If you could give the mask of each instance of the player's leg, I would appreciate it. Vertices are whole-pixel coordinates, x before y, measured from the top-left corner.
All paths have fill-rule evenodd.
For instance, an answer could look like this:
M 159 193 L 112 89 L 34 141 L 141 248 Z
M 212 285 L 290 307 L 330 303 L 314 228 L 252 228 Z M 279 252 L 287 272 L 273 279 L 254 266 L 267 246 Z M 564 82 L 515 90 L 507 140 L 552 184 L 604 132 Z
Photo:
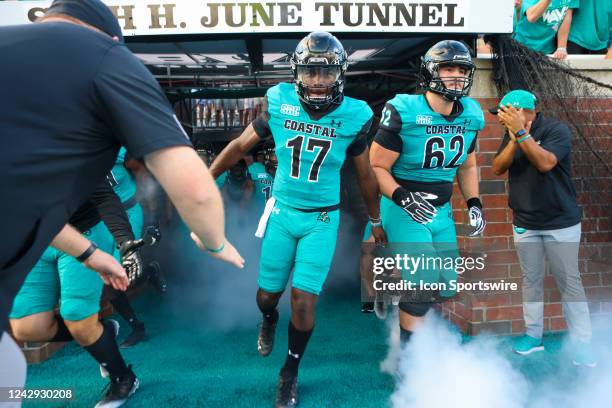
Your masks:
M 116 340 L 118 329 L 117 323 L 110 320 L 100 323 L 98 315 L 103 283 L 96 273 L 88 269 L 74 258 L 64 254 L 60 254 L 58 264 L 61 290 L 60 313 L 65 320 L 68 328 L 77 342 L 109 373 L 111 384 L 104 398 L 98 403 L 97 407 L 109 407 L 121 405 L 135 392 L 139 384 L 136 377 L 121 355 Z M 106 252 L 112 252 L 114 245 L 112 237 L 101 221 L 85 233 L 91 241 L 97 242 L 98 247 Z
M 57 304 L 60 296 L 60 288 L 57 267 L 57 258 L 60 252 L 52 248 L 48 248 L 27 276 L 14 301 L 12 309 L 9 315 L 12 334 L 20 341 L 70 341 L 72 338 L 61 316 L 56 316 L 53 310 Z
M 285 289 L 292 268 L 294 263 L 297 241 L 290 228 L 294 220 L 290 209 L 277 202 L 269 218 L 262 244 L 258 281 L 257 304 L 263 315 L 258 337 L 258 352 L 263 356 L 269 355 L 273 348 L 275 332 L 278 319 L 277 305 L 282 294 Z
M 389 246 L 387 253 L 391 256 L 399 255 L 402 257 L 406 255 L 417 258 L 430 255 L 433 251 L 432 241 L 433 237 L 431 230 L 425 225 L 415 221 L 393 202 L 385 197 L 381 198 L 381 216 L 384 229 L 387 235 Z M 400 325 L 400 339 L 402 346 L 407 343 L 431 306 L 431 300 L 428 292 L 415 289 L 404 291 L 399 305 Z M 408 271 L 402 268 L 401 272 L 403 280 L 413 283 L 417 289 L 421 281 L 428 282 L 433 282 L 438 280 L 437 272 L 428 270 Z
M 375 292 L 373 286 L 373 267 L 374 249 L 375 241 L 371 231 L 371 224 L 369 220 L 365 227 L 362 241 L 360 263 L 361 289 L 362 304 L 361 309 L 362 313 L 370 313 L 374 312 Z
M 138 319 L 136 314 L 130 303 L 126 293 L 121 291 L 116 290 L 110 286 L 106 286 L 105 292 L 113 308 L 130 326 L 132 331 L 121 344 L 121 347 L 130 347 L 145 339 L 145 327 L 143 322 Z M 141 238 L 144 224 L 143 210 L 139 203 L 127 210 L 127 215 L 136 239 Z M 113 255 L 116 259 L 120 261 L 119 250 L 115 244 Z M 148 272 L 148 268 L 143 273 Z
M 450 202 L 438 207 L 437 208 L 437 213 L 429 228 L 432 233 L 433 248 L 435 252 L 433 255 L 441 261 L 445 259 L 457 259 L 460 255 L 457 240 L 456 228 L 453 216 L 452 208 Z M 440 290 L 439 295 L 440 298 L 450 298 L 456 295 L 456 290 L 451 289 L 451 284 L 456 282 L 458 278 L 457 271 L 454 265 L 444 267 L 443 264 L 439 271 L 439 282 L 445 285 L 445 288 Z M 439 263 L 444 264 L 444 262 Z
M 314 213 L 294 212 L 293 225 L 299 229 L 298 233 L 301 237 L 298 242 L 296 250 L 291 302 L 292 313 L 288 329 L 288 351 L 285 363 L 280 372 L 276 403 L 277 407 L 289 407 L 297 405 L 297 384 L 299 366 L 314 328 L 315 322 L 315 310 L 318 297 L 331 266 L 337 238 L 340 214 L 339 210 L 328 212 Z

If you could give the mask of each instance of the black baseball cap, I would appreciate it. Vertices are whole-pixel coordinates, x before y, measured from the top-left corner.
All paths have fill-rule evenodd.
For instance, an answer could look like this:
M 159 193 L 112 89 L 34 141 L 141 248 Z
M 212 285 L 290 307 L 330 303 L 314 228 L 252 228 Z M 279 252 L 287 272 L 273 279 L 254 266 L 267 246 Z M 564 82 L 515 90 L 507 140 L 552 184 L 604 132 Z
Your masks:
M 101 0 L 54 0 L 45 14 L 47 16 L 58 14 L 63 14 L 73 17 L 99 29 L 112 37 L 118 37 L 120 42 L 124 42 L 121 28 L 116 17 L 108 7 Z

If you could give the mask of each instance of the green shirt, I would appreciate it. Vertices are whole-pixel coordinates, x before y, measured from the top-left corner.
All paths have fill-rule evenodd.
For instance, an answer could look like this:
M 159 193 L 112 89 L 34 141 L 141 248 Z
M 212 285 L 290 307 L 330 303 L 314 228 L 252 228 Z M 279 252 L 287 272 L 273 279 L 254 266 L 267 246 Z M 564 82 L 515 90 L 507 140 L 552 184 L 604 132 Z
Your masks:
M 546 54 L 552 54 L 556 49 L 555 37 L 564 19 L 568 9 L 573 9 L 578 8 L 580 4 L 580 0 L 553 0 L 550 5 L 541 17 L 533 23 L 529 22 L 526 15 L 527 10 L 538 3 L 540 0 L 524 0 L 522 5 L 520 17 L 514 34 L 514 38 L 526 46 L 539 52 Z
M 575 10 L 572 19 L 572 23 L 569 35 L 569 40 L 587 49 L 594 51 L 602 50 L 607 48 L 610 32 L 612 25 L 612 0 L 581 0 L 579 9 Z

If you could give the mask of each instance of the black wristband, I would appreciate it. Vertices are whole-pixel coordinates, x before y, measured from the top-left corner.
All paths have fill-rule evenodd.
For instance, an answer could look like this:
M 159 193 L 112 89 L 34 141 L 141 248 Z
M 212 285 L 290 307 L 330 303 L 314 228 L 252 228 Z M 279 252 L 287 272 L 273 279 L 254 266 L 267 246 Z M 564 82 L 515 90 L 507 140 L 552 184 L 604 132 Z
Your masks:
M 472 207 L 477 207 L 481 209 L 483 208 L 481 200 L 477 197 L 474 197 L 467 200 L 467 205 L 468 209 Z
M 76 257 L 77 261 L 81 262 L 81 263 L 88 259 L 95 251 L 99 247 L 93 242 L 91 242 L 91 244 L 80 256 Z
M 409 195 L 409 191 L 403 187 L 400 186 L 394 191 L 392 195 L 392 199 L 397 205 L 401 207 L 402 205 L 402 201 L 406 199 Z

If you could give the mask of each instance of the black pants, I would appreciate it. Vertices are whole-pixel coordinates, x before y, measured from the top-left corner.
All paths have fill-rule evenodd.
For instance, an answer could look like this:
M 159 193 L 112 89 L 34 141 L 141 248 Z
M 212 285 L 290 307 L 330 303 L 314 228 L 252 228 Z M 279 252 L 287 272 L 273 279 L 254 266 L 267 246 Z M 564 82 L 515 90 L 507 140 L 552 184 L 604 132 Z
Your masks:
M 607 52 L 607 48 L 606 48 L 599 50 L 591 50 L 583 47 L 571 41 L 568 41 L 567 48 L 568 55 L 569 54 L 582 54 L 595 55 L 606 54 Z

